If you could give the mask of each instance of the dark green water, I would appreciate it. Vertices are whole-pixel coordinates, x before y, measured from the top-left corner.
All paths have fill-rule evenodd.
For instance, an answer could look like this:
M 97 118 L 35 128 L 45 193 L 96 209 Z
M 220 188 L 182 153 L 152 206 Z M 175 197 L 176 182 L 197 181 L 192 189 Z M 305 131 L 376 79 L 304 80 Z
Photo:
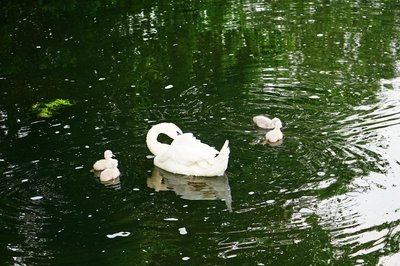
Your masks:
M 42 1 L 26 4 L 5 0 L 0 8 L 0 261 L 2 265 L 318 265 L 376 265 L 388 260 L 397 261 L 400 239 L 400 5 L 394 1 L 178 1 Z M 160 183 L 160 174 L 154 167 L 144 138 L 151 125 L 165 121 L 174 122 L 185 132 L 192 132 L 205 143 L 220 148 L 226 138 L 230 140 L 231 154 L 226 176 L 214 179 L 189 179 L 164 173 L 164 184 Z M 107 148 L 117 154 L 121 173 L 120 184 L 104 186 L 88 170 Z M 278 146 L 262 145 L 260 141 L 266 132 L 253 126 L 250 118 L 259 114 L 279 117 L 283 122 L 284 142 Z M 50 102 L 56 99 L 69 99 L 74 105 L 61 108 L 49 118 L 40 118 L 32 109 L 33 104 Z

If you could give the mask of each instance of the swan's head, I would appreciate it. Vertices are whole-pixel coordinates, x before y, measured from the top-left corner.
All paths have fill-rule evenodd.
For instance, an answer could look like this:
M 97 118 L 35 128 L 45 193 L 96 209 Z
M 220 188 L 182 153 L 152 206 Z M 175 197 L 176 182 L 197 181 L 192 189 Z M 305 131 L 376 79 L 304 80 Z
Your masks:
M 160 134 L 164 134 L 174 140 L 175 139 L 180 135 L 183 134 L 182 130 L 174 124 L 172 123 L 168 123 L 164 122 L 164 123 L 157 124 L 153 126 L 152 127 L 148 132 L 146 138 L 146 142 L 147 146 L 152 153 L 153 154 L 157 156 L 158 154 L 162 153 L 165 149 L 169 147 L 169 145 L 168 144 L 160 143 L 157 139 Z
M 111 150 L 106 150 L 104 153 L 104 158 L 106 159 L 110 159 L 114 157 L 114 155 Z
M 282 128 L 282 123 L 280 119 L 278 118 L 274 118 L 273 117 L 272 122 L 276 129 L 277 128 L 279 129 Z

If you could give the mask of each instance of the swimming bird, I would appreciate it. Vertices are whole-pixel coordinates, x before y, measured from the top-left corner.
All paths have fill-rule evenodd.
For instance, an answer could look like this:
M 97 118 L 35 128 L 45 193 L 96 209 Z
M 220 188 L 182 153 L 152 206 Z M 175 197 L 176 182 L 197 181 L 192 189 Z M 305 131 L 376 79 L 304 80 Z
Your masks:
M 258 115 L 258 116 L 253 117 L 253 121 L 258 127 L 266 129 L 272 129 L 274 128 L 274 124 L 273 119 L 271 119 L 267 117 L 262 115 Z
M 172 173 L 185 175 L 202 176 L 218 176 L 223 175 L 228 165 L 230 150 L 228 146 L 230 141 L 226 140 L 221 150 L 217 151 L 215 148 L 203 143 L 194 137 L 192 133 L 183 133 L 181 129 L 172 123 L 162 123 L 155 125 L 147 132 L 146 143 L 151 153 L 155 155 L 154 160 L 154 164 L 160 168 Z M 173 140 L 171 144 L 160 143 L 157 139 L 160 134 L 164 134 L 168 136 Z
M 273 118 L 272 121 L 274 125 L 274 129 L 266 133 L 265 137 L 267 142 L 273 143 L 278 142 L 278 141 L 283 139 L 283 134 L 280 129 L 282 127 L 282 123 L 280 119 L 278 118 Z
M 120 176 L 120 172 L 118 168 L 118 161 L 113 159 L 111 163 L 112 167 L 104 170 L 100 173 L 100 181 L 103 182 L 107 182 L 117 178 Z
M 114 155 L 111 150 L 106 150 L 104 153 L 104 159 L 99 160 L 94 163 L 93 168 L 96 171 L 102 171 L 108 168 L 112 168 L 115 160 L 116 161 L 118 165 L 118 161 L 115 159 L 113 159 Z

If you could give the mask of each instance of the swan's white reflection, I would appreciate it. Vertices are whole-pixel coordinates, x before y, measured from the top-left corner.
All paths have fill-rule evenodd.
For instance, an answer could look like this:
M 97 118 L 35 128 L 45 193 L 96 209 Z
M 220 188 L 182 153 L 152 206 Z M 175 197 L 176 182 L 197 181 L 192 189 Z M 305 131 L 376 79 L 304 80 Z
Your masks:
M 220 200 L 225 201 L 228 210 L 232 212 L 231 202 L 232 204 L 231 192 L 227 176 L 226 175 L 214 177 L 187 176 L 174 174 L 161 169 L 156 166 L 152 172 L 152 176 L 147 179 L 147 186 L 153 189 L 157 192 L 162 191 L 172 190 L 179 196 L 184 199 L 191 200 Z

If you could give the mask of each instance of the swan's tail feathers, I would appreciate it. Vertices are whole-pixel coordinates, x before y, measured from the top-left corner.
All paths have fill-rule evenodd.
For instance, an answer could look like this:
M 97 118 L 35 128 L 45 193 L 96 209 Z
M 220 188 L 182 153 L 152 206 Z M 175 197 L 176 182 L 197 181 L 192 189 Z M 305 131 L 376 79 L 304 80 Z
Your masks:
M 218 157 L 223 156 L 221 157 L 225 157 L 229 156 L 230 150 L 229 146 L 228 148 L 229 142 L 227 139 L 224 144 L 219 153 Z
M 228 148 L 229 142 L 230 141 L 226 140 L 218 155 L 215 159 L 216 159 L 215 164 L 220 166 L 223 171 L 219 174 L 222 175 L 224 173 L 228 165 L 230 150 L 229 146 Z

